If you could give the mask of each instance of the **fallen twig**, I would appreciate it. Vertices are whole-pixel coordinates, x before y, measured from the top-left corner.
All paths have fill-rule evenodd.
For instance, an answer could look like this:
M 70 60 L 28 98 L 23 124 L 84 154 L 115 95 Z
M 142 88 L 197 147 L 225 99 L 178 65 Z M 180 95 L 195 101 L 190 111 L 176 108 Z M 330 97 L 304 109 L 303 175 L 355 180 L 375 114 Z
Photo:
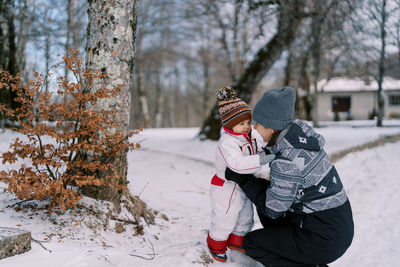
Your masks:
M 130 224 L 134 224 L 137 225 L 138 223 L 138 222 L 127 219 L 121 219 L 115 216 L 114 216 L 109 217 L 113 220 L 114 220 Z
M 141 194 L 149 183 L 147 182 L 139 193 L 138 196 L 139 198 Z
M 9 208 L 15 205 L 17 205 L 21 204 L 25 202 L 31 201 L 34 199 L 28 199 L 20 201 L 7 205 L 6 208 Z
M 135 254 L 129 253 L 130 256 L 138 257 L 146 260 L 152 260 L 154 259 L 156 254 L 155 253 L 154 247 L 150 240 L 148 239 L 149 242 L 151 246 L 152 252 L 152 254 L 150 254 L 151 256 L 147 258 L 143 256 Z
M 44 246 L 43 246 L 42 242 L 33 238 L 32 239 L 32 240 L 39 244 L 41 247 L 42 245 L 42 248 L 50 252 L 51 254 L 52 251 L 48 249 Z

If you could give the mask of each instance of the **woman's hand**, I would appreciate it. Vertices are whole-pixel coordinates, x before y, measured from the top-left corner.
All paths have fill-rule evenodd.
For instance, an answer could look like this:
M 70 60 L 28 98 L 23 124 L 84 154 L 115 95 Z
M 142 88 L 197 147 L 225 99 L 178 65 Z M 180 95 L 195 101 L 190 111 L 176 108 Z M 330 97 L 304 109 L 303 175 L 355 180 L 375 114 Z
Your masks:
M 235 182 L 240 185 L 242 185 L 246 183 L 250 178 L 250 176 L 254 176 L 250 174 L 240 174 L 233 171 L 229 168 L 227 167 L 225 171 L 225 178 L 226 180 Z

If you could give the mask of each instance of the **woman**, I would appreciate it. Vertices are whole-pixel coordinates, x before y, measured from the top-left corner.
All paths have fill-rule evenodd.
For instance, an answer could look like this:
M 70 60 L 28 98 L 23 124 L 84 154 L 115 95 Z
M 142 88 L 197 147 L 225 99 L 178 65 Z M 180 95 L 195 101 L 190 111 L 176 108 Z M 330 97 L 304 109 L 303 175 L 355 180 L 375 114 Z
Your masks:
M 226 179 L 238 183 L 251 201 L 256 205 L 258 214 L 263 228 L 250 232 L 245 236 L 243 244 L 246 254 L 267 266 L 323 266 L 341 257 L 353 241 L 354 229 L 351 207 L 337 171 L 323 148 L 324 144 L 324 138 L 318 134 L 307 124 L 299 120 L 293 120 L 294 115 L 295 93 L 291 87 L 268 90 L 257 103 L 253 112 L 253 118 L 256 123 L 254 127 L 268 145 L 265 150 L 272 153 L 277 154 L 275 160 L 270 163 L 270 183 L 248 174 L 238 174 L 227 168 L 225 175 Z

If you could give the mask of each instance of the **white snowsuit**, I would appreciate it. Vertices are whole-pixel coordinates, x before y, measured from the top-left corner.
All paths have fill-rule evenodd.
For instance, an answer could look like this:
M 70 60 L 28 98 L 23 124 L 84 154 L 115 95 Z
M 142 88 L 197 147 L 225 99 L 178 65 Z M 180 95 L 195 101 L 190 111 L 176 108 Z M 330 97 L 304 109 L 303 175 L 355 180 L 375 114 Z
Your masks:
M 243 236 L 251 230 L 254 224 L 253 215 L 253 207 L 252 203 L 238 185 L 234 182 L 225 180 L 225 169 L 228 167 L 237 173 L 246 174 L 261 174 L 265 175 L 269 169 L 266 165 L 261 166 L 259 153 L 263 151 L 261 147 L 264 144 L 262 140 L 251 135 L 255 130 L 247 136 L 235 133 L 223 127 L 216 152 L 215 166 L 217 171 L 216 175 L 212 178 L 210 191 L 212 212 L 211 217 L 211 225 L 209 231 L 209 235 L 213 240 L 220 241 L 228 240 L 228 238 L 231 233 L 238 236 Z

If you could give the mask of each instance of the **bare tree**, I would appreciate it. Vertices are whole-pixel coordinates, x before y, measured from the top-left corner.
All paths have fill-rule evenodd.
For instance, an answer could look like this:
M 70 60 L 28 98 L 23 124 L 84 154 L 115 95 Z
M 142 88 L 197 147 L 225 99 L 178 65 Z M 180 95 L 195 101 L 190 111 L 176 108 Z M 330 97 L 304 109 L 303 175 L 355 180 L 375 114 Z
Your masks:
M 68 49 L 80 49 L 82 45 L 82 31 L 85 25 L 84 20 L 85 16 L 82 14 L 82 10 L 86 10 L 86 3 L 82 0 L 67 0 L 66 7 L 67 12 L 66 21 L 65 43 L 64 48 L 66 54 Z M 69 70 L 67 66 L 65 66 L 64 71 L 64 76 L 67 80 Z M 66 94 L 64 96 L 64 101 L 69 101 L 67 100 L 73 96 Z M 62 25 L 65 23 L 61 21 Z
M 266 44 L 261 47 L 247 66 L 243 73 L 234 81 L 232 85 L 239 93 L 239 97 L 245 101 L 250 102 L 252 94 L 261 80 L 270 69 L 275 62 L 279 59 L 281 55 L 295 39 L 297 31 L 301 25 L 301 21 L 304 16 L 304 11 L 305 3 L 302 1 L 281 1 L 277 7 L 277 20 L 278 20 L 276 32 L 270 40 Z M 200 138 L 218 139 L 220 131 L 220 124 L 218 120 L 218 111 L 216 104 L 204 122 L 199 134 Z M 257 3 L 270 4 L 268 2 L 261 1 Z M 271 2 L 275 5 L 274 1 Z
M 36 0 L 30 1 L 32 0 L 21 0 L 19 11 L 17 18 L 19 23 L 19 29 L 17 39 L 18 46 L 17 49 L 17 64 L 19 71 L 24 72 L 25 68 L 26 50 L 26 45 L 29 39 L 29 32 L 31 28 L 32 23 L 34 19 L 34 15 L 36 12 Z M 31 7 L 31 10 L 28 8 Z
M 66 34 L 65 51 L 66 51 L 70 48 L 70 40 L 73 24 L 73 14 L 74 0 L 67 0 L 67 30 Z M 67 66 L 65 66 L 64 72 L 64 76 L 66 80 L 68 77 L 68 72 L 69 70 Z M 68 97 L 67 93 L 64 97 L 66 102 Z
M 400 0 L 396 0 L 395 11 L 394 9 L 395 13 L 394 25 L 392 34 L 394 38 L 394 44 L 397 48 L 398 49 L 397 54 L 397 59 L 399 68 L 400 66 Z
M 146 34 L 148 34 L 147 29 L 150 9 L 153 5 L 153 1 L 152 0 L 148 1 L 140 1 L 138 4 L 138 24 L 136 36 L 137 36 L 136 41 L 136 62 L 135 66 L 136 84 L 140 106 L 143 116 L 143 127 L 148 128 L 150 127 L 150 116 L 149 107 L 147 99 L 144 81 L 144 75 L 141 69 L 142 65 L 140 61 L 140 56 L 142 52 L 142 44 Z M 136 122 L 133 120 L 134 116 L 131 116 L 131 120 L 130 124 L 133 128 Z M 131 114 L 135 113 L 133 112 L 134 105 L 131 105 Z M 134 87 L 132 87 L 131 95 L 134 95 Z
M 183 21 L 179 20 L 178 14 L 181 6 L 183 3 L 179 1 L 162 0 L 141 1 L 138 10 L 137 52 L 135 68 L 135 73 L 138 78 L 136 82 L 133 94 L 137 94 L 139 99 L 138 103 L 140 108 L 133 114 L 136 119 L 141 118 L 145 127 L 159 127 L 161 123 L 166 121 L 165 117 L 171 115 L 169 109 L 165 109 L 164 103 L 169 103 L 165 100 L 168 76 L 173 72 L 170 66 L 178 63 L 181 52 L 179 49 L 180 40 L 178 27 Z M 134 125 L 134 118 L 132 118 L 131 125 Z
M 378 27 L 379 31 L 377 32 L 371 30 L 372 36 L 376 36 L 379 40 L 380 44 L 378 50 L 378 69 L 377 73 L 376 78 L 378 84 L 377 97 L 378 106 L 377 115 L 377 126 L 382 128 L 382 124 L 384 113 L 384 103 L 383 90 L 382 85 L 384 80 L 385 68 L 386 49 L 387 43 L 387 29 L 388 13 L 387 0 L 382 0 L 378 1 L 368 1 L 366 2 L 368 13 L 368 18 L 372 20 L 374 24 L 380 26 Z

